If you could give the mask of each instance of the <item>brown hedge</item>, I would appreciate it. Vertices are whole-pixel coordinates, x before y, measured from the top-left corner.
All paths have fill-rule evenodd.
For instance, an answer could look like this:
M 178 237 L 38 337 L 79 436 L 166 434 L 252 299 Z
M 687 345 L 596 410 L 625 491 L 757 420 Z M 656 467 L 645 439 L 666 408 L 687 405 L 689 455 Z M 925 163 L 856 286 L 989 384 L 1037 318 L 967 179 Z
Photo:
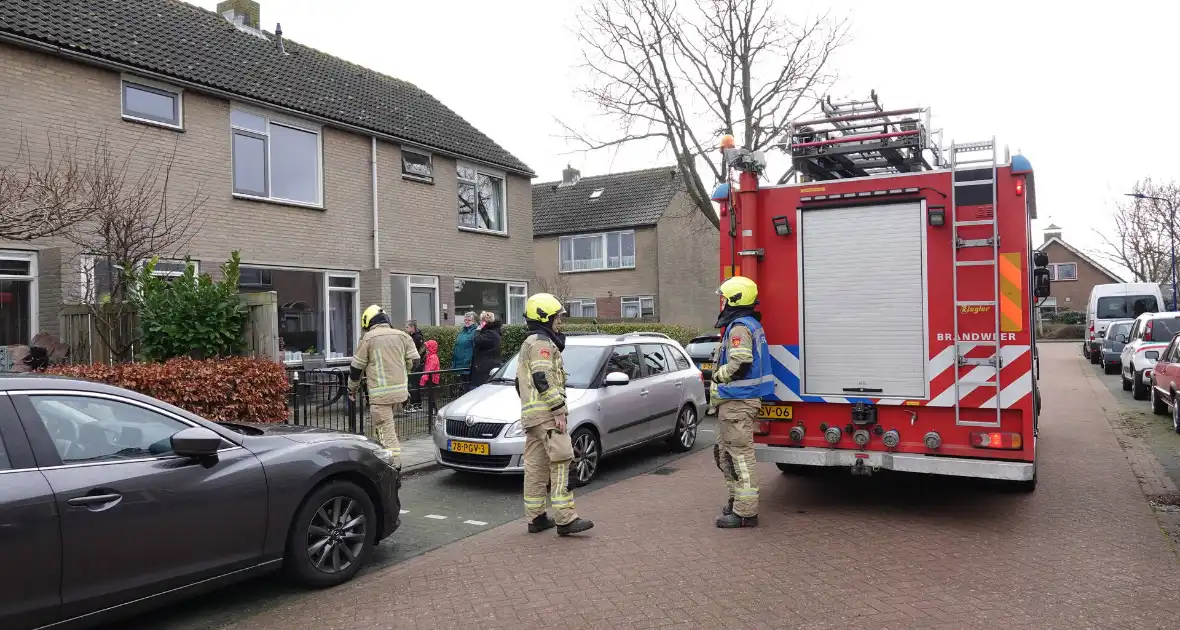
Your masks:
M 213 360 L 196 360 L 189 358 L 175 358 L 163 363 L 104 364 L 59 366 L 48 369 L 48 373 L 100 382 L 135 391 L 161 400 L 211 420 L 249 422 L 283 422 L 287 420 L 289 386 L 283 365 L 258 358 L 233 357 Z

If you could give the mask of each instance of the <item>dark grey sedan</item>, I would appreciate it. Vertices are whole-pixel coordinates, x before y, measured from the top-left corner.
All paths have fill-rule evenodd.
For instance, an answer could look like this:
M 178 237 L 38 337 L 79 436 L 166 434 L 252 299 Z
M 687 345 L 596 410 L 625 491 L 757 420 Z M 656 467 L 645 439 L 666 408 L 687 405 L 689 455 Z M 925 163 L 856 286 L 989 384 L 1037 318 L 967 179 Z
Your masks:
M 349 580 L 367 559 L 373 546 L 399 528 L 399 476 L 388 450 L 362 436 L 297 426 L 214 423 L 147 396 L 97 383 L 44 376 L 0 377 L 0 629 L 34 628 L 72 620 L 88 625 L 284 567 L 298 581 L 317 588 Z
M 1130 319 L 1112 321 L 1106 329 L 1104 338 L 1102 339 L 1100 362 L 1105 374 L 1118 374 L 1121 367 L 1121 353 L 1127 341 L 1127 337 L 1135 320 Z

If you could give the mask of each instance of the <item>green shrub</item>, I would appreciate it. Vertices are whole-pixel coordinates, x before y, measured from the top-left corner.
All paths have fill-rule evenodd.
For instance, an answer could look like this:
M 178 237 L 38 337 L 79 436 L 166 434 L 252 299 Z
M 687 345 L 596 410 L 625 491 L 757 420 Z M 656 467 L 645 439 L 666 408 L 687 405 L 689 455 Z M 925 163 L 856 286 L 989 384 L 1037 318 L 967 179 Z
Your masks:
M 174 357 L 187 356 L 200 359 L 235 355 L 245 348 L 244 333 L 248 318 L 248 309 L 241 301 L 238 291 L 240 256 L 235 250 L 230 260 L 221 266 L 223 280 L 215 283 L 208 274 L 196 275 L 195 266 L 186 257 L 184 273 L 168 281 L 152 274 L 158 259 L 154 258 L 142 267 L 137 279 L 134 300 L 138 313 L 141 332 L 139 347 L 142 357 L 150 361 L 163 361 Z

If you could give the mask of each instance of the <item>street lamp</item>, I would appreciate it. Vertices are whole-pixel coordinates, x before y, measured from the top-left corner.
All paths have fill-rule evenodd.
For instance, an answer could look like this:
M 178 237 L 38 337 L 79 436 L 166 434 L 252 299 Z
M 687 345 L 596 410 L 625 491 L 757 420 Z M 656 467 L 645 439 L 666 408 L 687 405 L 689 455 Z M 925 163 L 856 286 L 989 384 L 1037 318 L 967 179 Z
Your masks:
M 1175 232 L 1175 214 L 1176 210 L 1174 202 L 1171 199 L 1146 195 L 1142 193 L 1127 193 L 1126 196 L 1142 200 L 1149 200 L 1157 202 L 1163 202 L 1167 204 L 1169 208 L 1169 227 L 1171 251 L 1172 298 L 1172 309 L 1176 310 L 1180 307 L 1177 303 L 1177 274 L 1176 255 Z

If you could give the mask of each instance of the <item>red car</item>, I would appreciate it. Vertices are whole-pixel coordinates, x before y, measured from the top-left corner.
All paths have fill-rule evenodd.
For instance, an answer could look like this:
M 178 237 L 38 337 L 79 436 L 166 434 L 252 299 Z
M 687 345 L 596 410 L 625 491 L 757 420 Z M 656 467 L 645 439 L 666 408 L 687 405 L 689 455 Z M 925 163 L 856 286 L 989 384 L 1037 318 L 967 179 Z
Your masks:
M 1177 393 L 1180 389 L 1180 334 L 1176 334 L 1166 349 L 1162 352 L 1151 373 L 1151 402 L 1154 413 L 1158 415 L 1171 414 L 1173 428 L 1176 433 L 1180 433 L 1180 404 L 1177 404 Z

